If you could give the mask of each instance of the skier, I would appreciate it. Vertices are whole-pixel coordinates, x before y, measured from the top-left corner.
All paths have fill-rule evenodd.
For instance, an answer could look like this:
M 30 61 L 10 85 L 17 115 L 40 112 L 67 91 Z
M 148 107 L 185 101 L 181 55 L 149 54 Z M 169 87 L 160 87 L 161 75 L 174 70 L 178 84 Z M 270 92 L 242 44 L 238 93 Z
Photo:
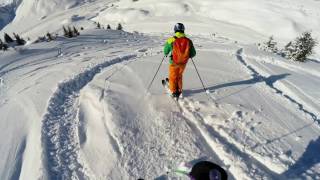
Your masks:
M 172 97 L 176 98 L 180 98 L 179 97 L 182 92 L 183 78 L 183 73 L 187 63 L 189 59 L 194 57 L 196 55 L 196 51 L 191 40 L 184 35 L 185 28 L 183 24 L 181 23 L 177 23 L 174 27 L 174 29 L 175 35 L 167 40 L 164 47 L 164 53 L 166 57 L 170 55 L 169 64 L 169 88 L 171 92 Z

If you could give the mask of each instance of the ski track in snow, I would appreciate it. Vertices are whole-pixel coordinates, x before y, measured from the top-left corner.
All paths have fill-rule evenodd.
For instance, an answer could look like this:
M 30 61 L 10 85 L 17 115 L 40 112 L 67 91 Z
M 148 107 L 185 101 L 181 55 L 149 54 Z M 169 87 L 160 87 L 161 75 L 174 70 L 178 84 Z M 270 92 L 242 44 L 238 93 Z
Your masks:
M 123 90 L 119 92 L 116 87 L 138 89 L 143 93 L 145 90 L 145 86 L 136 72 L 128 67 L 128 62 L 111 73 L 107 78 L 103 77 L 108 83 L 106 83 L 99 99 L 104 99 L 108 102 L 101 102 L 107 104 L 109 113 L 112 113 L 115 123 L 119 132 L 116 132 L 118 138 L 113 134 L 111 138 L 115 143 L 114 149 L 121 155 L 118 161 L 120 168 L 124 168 L 127 172 L 131 179 L 141 177 L 152 179 L 158 174 L 163 174 L 169 167 L 174 166 L 174 161 L 188 158 L 192 156 L 196 157 L 199 152 L 198 147 L 190 146 L 190 141 L 193 142 L 195 137 L 189 134 L 190 130 L 186 124 L 187 121 L 177 112 L 164 113 L 155 111 L 149 101 L 142 103 L 140 98 L 135 94 L 123 94 Z M 134 79 L 127 84 L 116 81 L 113 83 L 109 81 L 109 77 L 117 74 L 123 69 L 121 76 L 129 76 Z M 155 179 L 163 179 L 164 175 Z M 154 162 L 157 162 L 157 166 L 154 166 Z
M 309 116 L 312 120 L 316 122 L 320 125 L 320 120 L 316 115 L 316 114 L 304 108 L 303 104 L 299 102 L 285 93 L 285 92 L 277 88 L 273 85 L 273 82 L 270 82 L 266 81 L 266 85 L 275 91 L 275 93 L 280 95 L 281 97 L 285 98 L 297 106 L 300 111 Z M 267 77 L 262 76 L 259 72 L 246 62 L 242 55 L 243 51 L 243 48 L 240 48 L 236 53 L 236 57 L 238 61 L 248 69 L 252 75 L 253 78 L 262 79 L 267 79 Z
M 200 103 L 191 101 L 187 98 L 185 98 L 179 102 L 179 108 L 182 109 L 182 113 L 189 125 L 198 136 L 201 136 L 211 149 L 217 154 L 219 158 L 222 158 L 225 165 L 229 168 L 229 172 L 235 177 L 242 179 L 275 179 L 284 178 L 279 170 L 283 168 L 281 164 L 277 165 L 278 164 L 271 159 L 267 159 L 268 162 L 265 161 L 267 157 L 264 157 L 250 150 L 243 149 L 242 145 L 229 140 L 232 138 L 225 134 L 219 134 L 222 132 L 206 124 L 205 118 L 199 110 L 197 110 L 195 103 Z M 266 82 L 267 87 L 271 88 L 274 92 L 294 104 L 295 104 L 299 111 L 301 111 L 315 121 L 319 123 L 319 120 L 314 113 L 305 109 L 303 105 L 295 100 L 273 85 L 273 82 Z M 260 79 L 268 79 L 261 75 L 258 71 L 248 64 L 246 62 L 242 56 L 243 49 L 241 48 L 236 53 L 236 59 L 249 70 L 253 78 Z M 225 112 L 220 105 L 216 103 L 214 98 L 211 93 L 207 93 L 208 98 L 211 100 L 212 105 L 217 111 L 225 113 Z
M 258 154 L 249 153 L 244 149 L 230 141 L 230 138 L 222 135 L 214 128 L 206 124 L 205 119 L 206 117 L 200 112 L 201 108 L 202 102 L 195 101 L 188 98 L 181 98 L 177 104 L 180 114 L 183 119 L 189 126 L 192 130 L 207 146 L 210 149 L 216 154 L 219 159 L 215 159 L 216 162 L 221 161 L 228 169 L 229 173 L 229 177 L 240 179 L 277 179 L 278 175 L 272 169 L 272 167 L 270 167 L 261 160 L 259 158 L 255 158 Z M 211 93 L 206 93 L 209 100 L 208 104 L 213 110 L 214 108 L 215 113 L 220 112 L 224 114 L 226 113 L 223 109 L 215 100 Z M 224 119 L 220 114 L 219 119 Z
M 194 128 L 195 133 L 197 130 L 199 136 L 203 137 L 204 140 L 208 145 L 219 157 L 223 159 L 224 164 L 228 167 L 229 171 L 232 175 L 238 179 L 259 179 L 270 178 L 274 179 L 277 175 L 272 171 L 262 162 L 260 162 L 252 156 L 248 154 L 237 146 L 231 143 L 228 139 L 224 137 L 212 127 L 210 125 L 206 125 L 205 118 L 201 113 L 196 110 L 197 109 L 194 102 L 187 99 L 189 98 L 185 98 L 178 104 L 181 106 L 183 115 L 185 116 L 187 121 L 189 121 L 189 125 Z M 216 104 L 211 106 L 218 111 L 224 112 L 220 109 Z
M 77 108 L 79 92 L 86 85 L 103 69 L 114 64 L 129 60 L 137 57 L 137 55 L 127 55 L 127 56 L 116 58 L 98 65 L 80 74 L 68 81 L 59 84 L 58 88 L 51 98 L 47 109 L 47 113 L 44 117 L 42 131 L 42 137 L 44 153 L 44 156 L 46 160 L 49 179 L 90 179 L 90 171 L 81 158 L 80 149 L 80 140 L 81 133 L 79 130 L 79 122 L 77 118 Z

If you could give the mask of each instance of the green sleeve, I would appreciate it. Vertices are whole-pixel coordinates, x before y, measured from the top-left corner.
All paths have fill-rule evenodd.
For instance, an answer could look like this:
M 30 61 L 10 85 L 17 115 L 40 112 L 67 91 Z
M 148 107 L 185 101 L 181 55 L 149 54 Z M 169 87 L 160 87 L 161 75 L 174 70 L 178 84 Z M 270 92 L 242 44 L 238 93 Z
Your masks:
M 196 51 L 194 47 L 193 43 L 191 40 L 191 45 L 190 54 L 190 58 L 192 58 L 196 56 Z
M 172 50 L 172 45 L 167 42 L 166 43 L 164 47 L 164 55 L 166 56 L 170 55 L 169 54 Z

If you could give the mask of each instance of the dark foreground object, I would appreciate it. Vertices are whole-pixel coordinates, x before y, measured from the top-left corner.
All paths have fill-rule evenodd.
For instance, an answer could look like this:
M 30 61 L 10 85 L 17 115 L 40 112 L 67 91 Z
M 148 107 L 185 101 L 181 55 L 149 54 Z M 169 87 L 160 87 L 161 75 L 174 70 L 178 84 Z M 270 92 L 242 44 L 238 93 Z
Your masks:
M 205 161 L 203 161 L 198 163 L 193 166 L 191 171 L 190 174 L 192 180 L 227 180 L 228 178 L 228 176 L 225 170 L 218 165 L 215 164 L 211 162 Z

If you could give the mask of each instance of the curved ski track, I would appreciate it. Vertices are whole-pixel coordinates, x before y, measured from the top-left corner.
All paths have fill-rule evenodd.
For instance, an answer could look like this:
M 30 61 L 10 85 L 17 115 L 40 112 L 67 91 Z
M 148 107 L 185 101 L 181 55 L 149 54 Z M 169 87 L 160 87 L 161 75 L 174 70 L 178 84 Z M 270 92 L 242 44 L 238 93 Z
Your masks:
M 263 179 L 265 178 L 270 179 L 274 179 L 277 175 L 272 171 L 265 165 L 241 149 L 240 149 L 226 138 L 219 134 L 216 130 L 205 123 L 205 118 L 201 113 L 197 112 L 196 108 L 194 103 L 187 98 L 185 98 L 178 103 L 182 109 L 183 116 L 189 118 L 185 118 L 188 122 L 189 126 L 197 133 L 220 158 L 223 157 L 223 162 L 233 177 L 239 179 L 254 179 L 258 178 Z M 219 109 L 223 112 L 223 110 L 215 104 L 211 107 Z
M 273 89 L 276 93 L 282 95 L 282 97 L 288 100 L 294 104 L 297 105 L 298 109 L 310 117 L 313 121 L 318 123 L 319 124 L 320 124 L 320 120 L 316 115 L 316 113 L 314 113 L 308 110 L 304 107 L 302 103 L 299 102 L 285 93 L 285 92 L 277 88 L 271 83 L 266 82 L 266 84 L 269 88 Z M 263 79 L 267 79 L 266 77 L 262 76 L 259 72 L 246 62 L 242 55 L 243 53 L 243 48 L 240 48 L 236 53 L 236 57 L 239 62 L 249 70 L 252 74 L 252 76 L 257 77 Z
M 109 60 L 79 74 L 70 80 L 59 84 L 58 88 L 51 98 L 48 105 L 47 112 L 44 117 L 42 128 L 42 138 L 44 158 L 47 171 L 48 179 L 80 179 L 78 180 L 86 179 L 90 179 L 90 171 L 86 166 L 84 161 L 81 157 L 80 150 L 80 143 L 79 136 L 81 136 L 79 129 L 80 124 L 76 114 L 78 114 L 77 109 L 79 91 L 85 86 L 98 74 L 105 68 L 118 63 L 131 60 L 137 57 L 137 55 L 133 54 Z
M 248 151 L 242 149 L 232 142 L 229 142 L 227 138 L 222 135 L 220 135 L 218 131 L 205 123 L 205 118 L 201 113 L 196 110 L 195 103 L 186 98 L 179 103 L 182 110 L 183 116 L 189 118 L 185 118 L 194 131 L 196 133 L 203 138 L 208 145 L 218 156 L 223 158 L 225 165 L 233 164 L 235 167 L 229 167 L 229 172 L 233 175 L 242 175 L 241 177 L 235 176 L 233 177 L 248 179 L 255 178 L 264 179 L 264 178 L 271 179 L 279 179 L 286 178 L 277 173 L 263 162 L 263 158 L 255 157 L 255 153 Z M 275 91 L 275 95 L 279 94 L 282 95 L 281 97 L 286 99 L 297 106 L 298 110 L 304 113 L 308 116 L 315 122 L 319 122 L 319 118 L 312 112 L 304 108 L 302 104 L 295 100 L 284 92 L 277 88 L 272 84 L 267 82 L 265 85 Z M 243 48 L 237 50 L 236 54 L 236 60 L 242 64 L 254 77 L 261 78 L 265 78 L 255 69 L 251 65 L 247 64 L 245 60 L 242 56 Z M 212 107 L 215 108 L 220 109 L 221 112 L 225 113 L 225 111 L 216 103 L 214 98 L 211 93 L 207 93 L 208 98 L 212 104 Z

